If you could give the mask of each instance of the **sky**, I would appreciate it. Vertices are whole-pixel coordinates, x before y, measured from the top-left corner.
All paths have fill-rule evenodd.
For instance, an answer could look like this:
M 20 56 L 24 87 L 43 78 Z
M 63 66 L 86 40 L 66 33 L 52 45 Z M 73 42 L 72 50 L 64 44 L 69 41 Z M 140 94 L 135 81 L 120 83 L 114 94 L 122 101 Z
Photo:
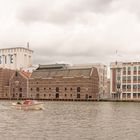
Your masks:
M 34 64 L 67 63 L 71 64 L 94 63 L 99 63 L 108 64 L 113 61 L 140 61 L 140 0 L 60 0 L 0 0 L 0 48 L 22 47 L 26 47 L 27 42 L 31 43 L 30 44 L 30 49 L 34 50 L 34 54 L 33 61 Z

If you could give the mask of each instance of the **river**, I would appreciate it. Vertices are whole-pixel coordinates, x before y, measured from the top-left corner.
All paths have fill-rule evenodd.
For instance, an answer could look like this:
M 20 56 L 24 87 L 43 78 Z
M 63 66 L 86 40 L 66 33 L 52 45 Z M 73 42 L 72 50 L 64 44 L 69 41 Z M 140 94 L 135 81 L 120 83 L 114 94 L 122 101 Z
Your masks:
M 44 101 L 45 109 L 46 110 L 32 111 L 17 110 L 11 107 L 11 101 L 0 101 L 0 140 L 140 140 L 140 103 L 136 102 L 73 102 L 51 101 Z

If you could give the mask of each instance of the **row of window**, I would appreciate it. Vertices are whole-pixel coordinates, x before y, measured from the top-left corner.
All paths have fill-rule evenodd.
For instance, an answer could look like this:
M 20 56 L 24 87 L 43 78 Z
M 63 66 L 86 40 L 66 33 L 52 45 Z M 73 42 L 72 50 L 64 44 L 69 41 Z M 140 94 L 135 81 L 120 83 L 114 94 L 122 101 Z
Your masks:
M 122 79 L 123 81 L 130 80 L 133 78 L 134 81 L 139 80 L 140 80 L 140 76 L 132 76 L 134 77 L 128 76 L 123 76 Z M 118 76 L 117 80 L 120 79 Z
M 131 70 L 135 71 L 139 70 L 140 72 L 140 66 L 136 67 L 138 66 L 133 66 L 135 67 L 126 67 L 128 68 L 124 67 L 123 66 L 123 71 L 131 71 Z
M 21 92 L 23 91 L 22 88 L 19 88 L 18 91 Z M 13 92 L 15 92 L 15 88 L 13 88 Z
M 9 64 L 7 63 L 12 64 L 13 62 L 13 55 L 10 55 L 10 53 L 7 57 L 6 55 L 4 56 L 0 56 L 0 64 L 4 63 L 5 64 Z
M 122 96 L 124 98 L 131 98 L 131 93 L 123 93 Z M 137 97 L 140 98 L 140 93 L 133 93 L 132 97 L 135 98 Z
M 12 96 L 12 98 L 18 98 L 16 97 L 21 98 L 23 97 L 22 93 L 19 94 L 15 93 L 17 94 L 13 93 Z M 85 94 L 85 99 L 90 99 L 93 97 L 88 95 L 88 94 Z M 36 93 L 35 98 L 41 98 L 43 97 L 39 95 L 41 94 L 37 94 Z M 55 99 L 56 97 L 57 99 L 61 97 L 59 95 L 57 92 L 55 95 Z M 81 96 L 82 95 L 78 94 L 76 96 L 77 100 L 79 98 L 81 98 Z M 54 99 L 54 95 L 49 94 L 50 99 L 52 96 Z M 65 94 L 64 93 L 64 97 L 67 97 L 69 95 Z M 72 93 L 71 95 L 70 93 L 69 97 L 73 97 Z M 46 96 L 48 95 L 44 94 L 44 98 L 46 98 Z M 33 97 L 31 94 L 31 99 Z M 7 97 L 7 94 L 6 95 Z
M 56 92 L 59 92 L 60 90 L 59 86 L 58 88 L 57 86 L 55 89 Z M 77 92 L 80 92 L 81 90 L 81 88 L 79 87 L 77 87 Z M 40 88 L 38 87 L 35 89 L 38 93 L 40 90 Z M 33 88 L 29 89 L 32 91 L 33 91 Z M 67 91 L 67 88 L 65 88 L 65 91 Z M 74 89 L 70 88 L 71 91 Z M 43 89 L 46 90 L 46 88 Z M 48 89 L 51 90 L 51 88 Z
M 131 85 L 133 86 L 129 85 L 122 85 L 122 89 L 132 89 L 130 88 L 136 89 L 140 89 L 140 85 Z

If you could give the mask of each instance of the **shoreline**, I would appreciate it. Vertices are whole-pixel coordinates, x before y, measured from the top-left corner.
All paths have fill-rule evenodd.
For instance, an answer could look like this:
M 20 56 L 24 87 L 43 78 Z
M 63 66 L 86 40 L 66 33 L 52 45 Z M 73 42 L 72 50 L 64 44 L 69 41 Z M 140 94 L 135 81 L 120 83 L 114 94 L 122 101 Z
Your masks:
M 88 100 L 82 99 L 28 99 L 30 98 L 26 99 L 14 99 L 0 98 L 0 101 L 10 101 L 25 100 L 31 100 L 46 101 L 58 101 L 62 102 L 60 101 L 74 102 L 140 102 L 140 100 L 126 100 L 112 99 L 89 99 L 91 100 L 87 99 Z

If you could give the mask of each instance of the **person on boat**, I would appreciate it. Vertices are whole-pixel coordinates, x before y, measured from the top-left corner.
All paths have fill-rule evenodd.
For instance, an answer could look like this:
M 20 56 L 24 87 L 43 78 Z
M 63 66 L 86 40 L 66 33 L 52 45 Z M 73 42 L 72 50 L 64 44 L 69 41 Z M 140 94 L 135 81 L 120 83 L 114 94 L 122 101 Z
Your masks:
M 18 101 L 17 104 L 21 104 L 22 103 Z

